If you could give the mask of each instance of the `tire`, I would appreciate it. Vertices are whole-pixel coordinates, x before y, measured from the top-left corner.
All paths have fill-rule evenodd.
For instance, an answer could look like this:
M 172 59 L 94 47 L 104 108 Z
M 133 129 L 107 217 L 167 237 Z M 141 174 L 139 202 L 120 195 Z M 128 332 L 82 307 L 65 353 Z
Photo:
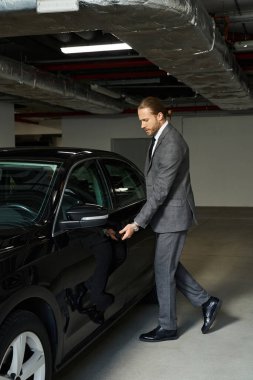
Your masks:
M 4 322 L 0 328 L 0 378 L 3 379 L 42 380 L 51 380 L 52 374 L 52 353 L 49 338 L 45 328 L 37 316 L 31 312 L 27 311 L 19 310 L 12 313 Z

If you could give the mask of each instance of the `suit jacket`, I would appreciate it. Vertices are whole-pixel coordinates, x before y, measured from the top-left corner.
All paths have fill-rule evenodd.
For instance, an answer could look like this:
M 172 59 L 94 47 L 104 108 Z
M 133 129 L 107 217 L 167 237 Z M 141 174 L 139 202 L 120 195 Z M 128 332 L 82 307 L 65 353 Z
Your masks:
M 150 162 L 147 154 L 145 169 L 145 174 L 147 197 L 146 202 L 135 219 L 136 223 L 144 228 L 149 224 L 155 232 L 159 233 L 183 231 L 188 229 L 196 219 L 195 216 L 195 207 L 189 172 L 189 148 L 182 136 L 172 125 L 168 125 L 163 131 L 157 142 L 152 158 Z

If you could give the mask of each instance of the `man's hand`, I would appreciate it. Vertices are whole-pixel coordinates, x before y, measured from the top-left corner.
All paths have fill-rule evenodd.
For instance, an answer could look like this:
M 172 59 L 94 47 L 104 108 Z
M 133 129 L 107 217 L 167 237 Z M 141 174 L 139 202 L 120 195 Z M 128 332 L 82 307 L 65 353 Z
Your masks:
M 105 234 L 113 240 L 118 241 L 117 236 L 116 238 L 116 233 L 113 229 L 109 228 L 105 230 Z
M 133 223 L 129 224 L 127 224 L 123 229 L 119 231 L 119 234 L 123 235 L 122 236 L 122 240 L 124 240 L 130 238 L 131 238 L 131 237 L 134 233 L 136 229 L 135 224 Z

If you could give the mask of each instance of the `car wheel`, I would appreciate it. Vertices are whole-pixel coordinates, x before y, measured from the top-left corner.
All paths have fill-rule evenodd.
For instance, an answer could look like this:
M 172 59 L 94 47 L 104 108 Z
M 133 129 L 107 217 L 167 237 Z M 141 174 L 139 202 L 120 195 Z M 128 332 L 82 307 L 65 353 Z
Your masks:
M 50 380 L 52 373 L 52 356 L 50 342 L 45 328 L 37 316 L 28 311 L 23 311 L 19 310 L 12 313 L 5 321 L 0 328 L 0 379 L 33 380 Z

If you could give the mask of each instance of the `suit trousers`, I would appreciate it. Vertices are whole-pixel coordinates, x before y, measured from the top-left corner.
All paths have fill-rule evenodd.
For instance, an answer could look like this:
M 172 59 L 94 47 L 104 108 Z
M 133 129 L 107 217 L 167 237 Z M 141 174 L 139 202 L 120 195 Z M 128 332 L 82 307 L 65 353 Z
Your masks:
M 179 232 L 173 232 L 161 233 L 156 235 L 155 269 L 155 275 L 157 294 L 159 305 L 159 325 L 165 329 L 172 330 L 177 330 L 176 304 L 176 289 L 180 290 L 194 306 L 200 306 L 208 300 L 209 295 L 184 267 L 179 261 L 182 252 L 186 237 L 188 231 L 181 231 Z

